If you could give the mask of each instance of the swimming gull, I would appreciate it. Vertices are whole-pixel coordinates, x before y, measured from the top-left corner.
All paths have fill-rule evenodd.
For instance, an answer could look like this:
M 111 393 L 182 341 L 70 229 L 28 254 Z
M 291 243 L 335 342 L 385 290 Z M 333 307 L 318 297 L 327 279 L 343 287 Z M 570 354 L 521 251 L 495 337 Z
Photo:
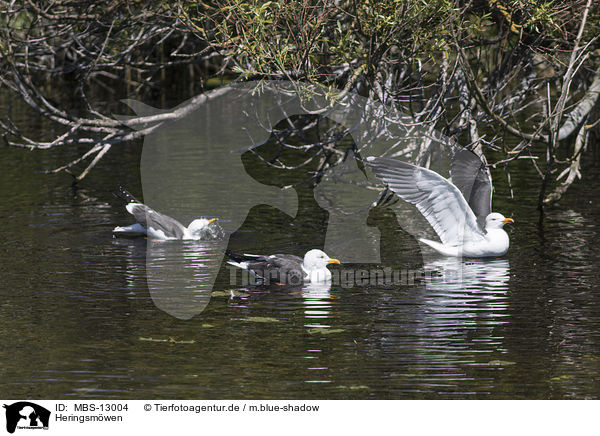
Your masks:
M 156 240 L 189 240 L 214 239 L 221 231 L 220 227 L 215 228 L 210 225 L 219 219 L 217 218 L 207 219 L 205 218 L 195 219 L 186 227 L 172 217 L 159 213 L 148 206 L 138 201 L 135 197 L 119 185 L 119 192 L 115 195 L 122 199 L 127 203 L 125 207 L 127 211 L 133 215 L 138 223 L 127 226 L 118 226 L 113 229 L 113 234 L 117 236 L 147 236 Z
M 419 240 L 445 256 L 486 257 L 504 256 L 509 249 L 509 237 L 502 227 L 507 223 L 514 223 L 513 219 L 505 217 L 498 213 L 491 213 L 492 184 L 489 172 L 478 156 L 467 149 L 457 153 L 451 166 L 452 182 L 431 170 L 394 159 L 379 157 L 367 157 L 367 164 L 388 187 L 402 199 L 414 205 L 428 221 L 440 238 L 442 243 L 426 239 Z
M 319 249 L 312 249 L 305 254 L 304 259 L 298 256 L 286 254 L 261 255 L 245 254 L 238 254 L 227 251 L 226 253 L 230 259 L 228 264 L 247 270 L 251 273 L 264 284 L 268 284 L 272 279 L 276 284 L 297 285 L 307 282 L 315 283 L 331 281 L 331 273 L 327 268 L 327 264 L 340 264 L 339 259 L 333 259 Z

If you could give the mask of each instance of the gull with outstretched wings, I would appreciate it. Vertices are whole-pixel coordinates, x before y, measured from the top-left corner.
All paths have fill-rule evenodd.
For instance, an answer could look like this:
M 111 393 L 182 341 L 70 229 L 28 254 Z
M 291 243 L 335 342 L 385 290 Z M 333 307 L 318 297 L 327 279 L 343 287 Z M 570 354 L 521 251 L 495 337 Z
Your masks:
M 427 220 L 440 238 L 441 243 L 427 239 L 419 240 L 445 256 L 488 257 L 504 256 L 509 249 L 509 237 L 502 227 L 507 223 L 513 223 L 512 218 L 506 218 L 501 214 L 491 212 L 492 185 L 489 172 L 478 156 L 468 150 L 462 150 L 455 155 L 451 168 L 451 181 L 431 170 L 394 159 L 379 157 L 367 157 L 367 165 L 374 171 L 375 175 L 387 185 L 391 191 L 407 202 L 415 205 L 420 212 Z

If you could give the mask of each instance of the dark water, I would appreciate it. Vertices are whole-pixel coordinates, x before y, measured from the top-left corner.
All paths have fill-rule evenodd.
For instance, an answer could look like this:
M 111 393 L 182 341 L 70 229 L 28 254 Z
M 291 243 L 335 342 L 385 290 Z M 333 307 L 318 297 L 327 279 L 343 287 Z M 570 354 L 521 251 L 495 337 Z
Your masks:
M 535 207 L 539 183 L 534 173 L 525 170 L 513 176 L 515 198 L 511 200 L 502 171 L 493 173 L 496 188 L 494 208 L 515 219 L 517 224 L 509 229 L 512 247 L 503 260 L 459 261 L 426 256 L 422 261 L 410 245 L 381 246 L 387 257 L 403 251 L 424 271 L 446 274 L 445 280 L 424 280 L 390 286 L 374 285 L 250 292 L 229 284 L 229 270 L 222 266 L 211 301 L 195 301 L 205 310 L 190 319 L 179 319 L 158 308 L 161 304 L 148 286 L 147 241 L 112 239 L 111 228 L 132 222 L 112 193 L 119 182 L 141 196 L 140 171 L 141 142 L 116 146 L 78 188 L 70 187 L 70 175 L 47 175 L 40 172 L 60 165 L 83 150 L 30 151 L 2 148 L 0 152 L 0 350 L 1 398 L 171 398 L 194 399 L 233 398 L 396 399 L 428 398 L 600 398 L 600 318 L 599 273 L 600 209 L 598 167 L 585 170 L 583 183 L 574 184 L 561 204 L 548 210 L 542 228 Z M 313 200 L 310 188 L 296 190 L 304 219 L 301 223 L 269 206 L 256 206 L 231 244 L 237 251 L 302 253 L 312 246 L 322 246 L 328 216 Z M 211 262 L 211 243 L 189 243 L 163 249 L 182 253 L 198 265 Z M 12 115 L 23 119 L 33 132 L 52 135 L 51 126 L 21 109 Z M 385 211 L 378 222 L 381 233 L 397 231 Z

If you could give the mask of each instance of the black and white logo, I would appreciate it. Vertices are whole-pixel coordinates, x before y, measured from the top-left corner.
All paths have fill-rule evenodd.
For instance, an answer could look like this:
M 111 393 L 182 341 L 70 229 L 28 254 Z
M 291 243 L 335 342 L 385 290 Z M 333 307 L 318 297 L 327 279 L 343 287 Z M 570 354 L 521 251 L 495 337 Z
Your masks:
M 34 403 L 25 401 L 22 401 L 7 405 L 2 406 L 6 409 L 6 428 L 9 433 L 14 433 L 16 429 L 48 429 L 50 414 L 51 412 L 45 408 Z

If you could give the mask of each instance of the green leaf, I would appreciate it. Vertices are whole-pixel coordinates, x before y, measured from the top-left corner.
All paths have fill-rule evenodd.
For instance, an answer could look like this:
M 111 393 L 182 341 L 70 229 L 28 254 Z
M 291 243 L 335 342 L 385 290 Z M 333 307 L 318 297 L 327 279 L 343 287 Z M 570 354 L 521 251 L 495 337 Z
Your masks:
M 331 334 L 340 333 L 345 331 L 345 329 L 337 328 L 338 329 L 333 329 L 326 327 L 314 327 L 316 328 L 311 328 L 306 331 L 310 334 L 321 334 L 326 335 Z
M 244 321 L 262 323 L 272 323 L 279 322 L 279 320 L 275 318 L 269 317 L 249 317 L 244 320 Z
M 249 296 L 249 294 L 236 290 L 225 290 L 223 291 L 213 291 L 211 294 L 212 297 L 231 297 L 232 291 L 234 297 L 245 297 Z
M 551 378 L 550 381 L 564 381 L 574 378 L 570 375 L 562 375 L 560 376 L 556 376 Z

